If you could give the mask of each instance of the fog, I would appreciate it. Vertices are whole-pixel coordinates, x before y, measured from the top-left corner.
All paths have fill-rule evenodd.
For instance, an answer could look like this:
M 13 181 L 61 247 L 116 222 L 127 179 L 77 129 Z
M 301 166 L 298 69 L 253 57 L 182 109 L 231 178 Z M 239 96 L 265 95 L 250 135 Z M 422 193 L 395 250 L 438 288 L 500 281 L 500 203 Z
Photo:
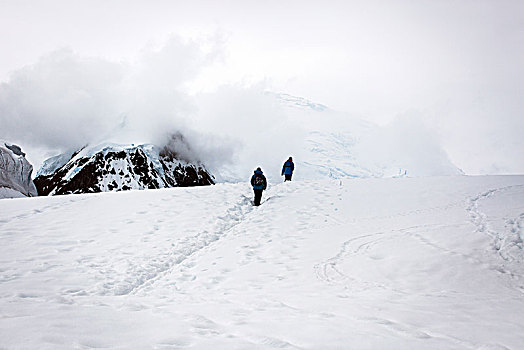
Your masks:
M 307 129 L 263 91 L 285 92 L 324 104 L 348 116 L 359 118 L 381 125 L 360 144 L 366 163 L 390 158 L 393 150 L 410 169 L 415 164 L 431 173 L 434 165 L 450 160 L 468 174 L 501 174 L 524 173 L 524 115 L 524 65 L 524 4 L 520 1 L 373 1 L 279 2 L 235 1 L 224 3 L 202 0 L 184 4 L 170 1 L 74 1 L 50 0 L 44 4 L 21 0 L 16 2 L 0 2 L 0 44 L 3 48 L 0 63 L 0 138 L 20 143 L 37 168 L 43 157 L 97 142 L 164 143 L 172 132 L 182 133 L 192 147 L 185 151 L 187 157 L 201 160 L 213 168 L 236 171 L 238 163 L 247 169 L 262 166 L 276 172 L 280 161 L 303 152 Z M 336 131 L 343 123 L 322 125 Z
M 205 53 L 193 43 L 184 43 L 179 37 L 173 37 L 159 49 L 143 51 L 140 62 L 113 62 L 99 58 L 84 57 L 68 49 L 62 49 L 45 55 L 36 63 L 13 72 L 7 82 L 0 85 L 0 118 L 4 137 L 13 139 L 28 146 L 53 148 L 63 150 L 104 141 L 129 143 L 158 142 L 170 132 L 183 129 L 188 116 L 196 108 L 182 87 L 188 80 L 192 79 L 206 63 L 207 57 L 213 53 Z
M 189 94 L 187 84 L 196 79 L 207 66 L 220 59 L 220 42 L 205 46 L 173 36 L 160 47 L 150 47 L 141 51 L 140 60 L 133 62 L 113 62 L 97 58 L 82 57 L 70 49 L 62 49 L 45 55 L 36 63 L 12 73 L 9 80 L 0 86 L 0 119 L 3 137 L 23 145 L 25 149 L 45 149 L 47 155 L 78 149 L 87 144 L 93 145 L 104 142 L 112 142 L 128 144 L 151 143 L 162 146 L 169 143 L 184 160 L 203 162 L 212 169 L 222 169 L 227 174 L 227 166 L 240 162 L 250 169 L 265 163 L 269 164 L 271 158 L 285 150 L 284 154 L 293 151 L 301 140 L 296 137 L 299 126 L 287 127 L 285 113 L 277 100 L 264 94 L 265 84 L 250 86 L 225 85 L 211 93 Z M 27 155 L 38 166 L 42 161 L 36 153 Z M 184 135 L 172 139 L 172 135 Z
M 359 162 L 363 166 L 370 169 L 387 166 L 385 170 L 390 172 L 390 176 L 406 174 L 410 176 L 422 176 L 457 175 L 462 173 L 462 169 L 457 168 L 457 164 L 453 164 L 443 148 L 439 136 L 417 112 L 410 112 L 399 116 L 388 124 L 374 129 L 365 135 L 356 146 L 355 151 L 360 157 Z M 398 173 L 393 173 L 398 169 Z

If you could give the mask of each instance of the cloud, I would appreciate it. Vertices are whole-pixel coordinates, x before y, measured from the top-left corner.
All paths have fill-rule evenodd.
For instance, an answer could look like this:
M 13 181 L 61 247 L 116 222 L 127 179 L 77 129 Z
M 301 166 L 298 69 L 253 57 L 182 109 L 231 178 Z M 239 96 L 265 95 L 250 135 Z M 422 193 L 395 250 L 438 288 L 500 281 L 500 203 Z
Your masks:
M 150 47 L 143 50 L 137 62 L 114 62 L 98 58 L 80 56 L 68 48 L 58 50 L 44 56 L 36 63 L 13 72 L 8 81 L 0 85 L 0 113 L 1 137 L 33 147 L 39 147 L 63 151 L 106 140 L 124 142 L 155 142 L 165 137 L 166 132 L 183 129 L 186 118 L 195 108 L 189 95 L 185 93 L 185 84 L 196 78 L 202 69 L 219 57 L 221 41 L 217 40 L 205 48 L 203 44 L 173 36 L 159 48 Z
M 205 41 L 192 41 L 173 36 L 163 45 L 156 47 L 152 45 L 142 50 L 137 62 L 113 62 L 99 58 L 82 57 L 70 49 L 57 50 L 43 57 L 36 63 L 12 73 L 10 79 L 0 87 L 0 111 L 1 137 L 19 143 L 26 149 L 49 150 L 55 152 L 64 152 L 77 149 L 87 144 L 93 145 L 102 142 L 171 144 L 182 158 L 192 161 L 201 161 L 225 179 L 247 178 L 254 167 L 278 168 L 280 160 L 275 161 L 275 154 L 282 155 L 279 159 L 298 148 L 297 127 L 287 124 L 285 113 L 275 98 L 264 94 L 265 85 L 261 83 L 253 86 L 229 85 L 219 87 L 213 93 L 189 94 L 191 82 L 198 78 L 205 68 L 222 59 L 223 41 L 219 35 Z
M 192 121 L 198 129 L 232 141 L 234 152 L 232 164 L 222 170 L 224 176 L 231 179 L 248 178 L 254 169 L 260 166 L 268 175 L 270 179 L 275 180 L 280 174 L 281 161 L 285 161 L 290 154 L 296 155 L 303 152 L 304 129 L 290 118 L 289 111 L 280 104 L 278 99 L 273 95 L 264 93 L 265 85 L 261 83 L 252 86 L 230 85 L 220 87 L 215 92 L 198 95 L 198 103 L 199 109 Z
M 67 43 L 83 54 L 55 52 L 14 74 L 0 89 L 0 136 L 11 139 L 15 136 L 28 141 L 60 148 L 111 133 L 125 120 L 128 137 L 120 133 L 122 140 L 155 138 L 170 127 L 181 128 L 205 107 L 186 93 L 188 86 L 192 92 L 242 81 L 266 81 L 271 89 L 313 99 L 338 110 L 354 113 L 368 120 L 383 124 L 411 108 L 423 111 L 422 117 L 436 127 L 451 158 L 469 173 L 524 172 L 522 130 L 524 59 L 522 20 L 524 2 L 518 0 L 498 1 L 407 1 L 332 1 L 324 3 L 298 1 L 274 2 L 234 1 L 234 6 L 224 6 L 212 1 L 182 2 L 162 1 L 154 6 L 143 0 L 130 3 L 120 0 L 105 4 L 103 13 L 90 2 L 80 3 L 54 0 L 43 3 L 4 2 L 0 16 L 0 31 L 14 34 L 0 38 L 4 54 L 0 58 L 0 79 L 5 79 L 8 70 L 34 60 L 35 55 Z M 148 45 L 134 61 L 137 47 L 148 40 L 159 40 L 172 31 L 191 38 L 218 29 L 228 34 L 227 48 L 220 36 L 196 40 L 184 40 L 174 37 L 159 45 Z M 230 109 L 245 109 L 232 99 Z M 227 122 L 227 113 L 222 113 L 225 121 L 216 125 L 219 130 Z M 253 132 L 248 128 L 240 136 Z M 112 59 L 90 58 L 85 55 Z
M 233 180 L 248 178 L 255 167 L 261 166 L 272 180 L 277 180 L 282 162 L 291 155 L 297 160 L 308 158 L 305 141 L 310 130 L 329 132 L 351 127 L 349 119 L 341 115 L 327 122 L 326 115 L 284 108 L 274 95 L 263 93 L 268 86 L 264 81 L 252 85 L 232 84 L 219 86 L 210 92 L 195 93 L 194 82 L 205 80 L 209 67 L 219 67 L 225 54 L 224 41 L 220 34 L 205 39 L 188 41 L 174 35 L 162 45 L 150 45 L 142 50 L 137 60 L 125 62 L 82 56 L 69 49 L 61 49 L 44 56 L 36 63 L 13 72 L 8 81 L 0 85 L 0 138 L 21 144 L 37 169 L 45 156 L 76 149 L 84 145 L 110 141 L 120 143 L 153 143 L 159 145 L 167 144 L 173 134 L 182 136 L 175 144 L 185 159 L 203 161 L 220 179 Z M 483 135 L 492 131 L 498 135 L 508 135 L 509 141 L 518 137 L 518 130 L 505 130 L 500 120 L 513 124 L 519 106 L 504 102 L 502 97 L 496 105 L 491 98 L 482 110 L 471 111 L 474 96 L 467 100 L 461 99 L 436 105 L 429 117 L 426 113 L 406 113 L 388 125 L 363 136 L 356 150 L 365 156 L 359 158 L 363 165 L 372 168 L 378 164 L 383 168 L 389 164 L 400 164 L 412 175 L 441 175 L 445 172 L 453 173 L 455 169 L 441 146 L 442 139 L 450 150 L 461 150 L 452 157 L 459 167 L 469 162 L 464 156 L 473 152 L 464 145 L 476 145 L 473 150 L 484 153 L 482 167 L 485 172 L 504 172 L 523 165 L 514 161 L 513 149 L 509 148 L 507 140 L 469 138 L 472 142 L 466 144 L 464 131 L 477 127 L 474 118 L 460 118 L 459 112 L 478 115 L 481 127 L 476 134 Z M 456 132 L 450 125 L 453 118 L 464 123 Z M 500 157 L 494 148 L 507 150 L 508 157 Z M 517 142 L 514 149 L 522 148 L 522 142 Z M 498 147 L 496 142 L 501 142 L 506 146 Z M 480 109 L 484 104 L 476 102 Z M 356 110 L 360 101 L 355 101 Z
M 122 65 L 93 58 L 89 59 L 78 57 L 70 49 L 62 49 L 42 57 L 37 64 L 19 70 L 13 73 L 9 81 L 0 85 L 0 123 L 2 127 L 2 136 L 7 139 L 15 139 L 31 145 L 59 148 L 80 146 L 90 141 L 112 125 L 113 119 L 120 114 L 117 102 L 121 95 L 125 69 Z
M 406 172 L 410 176 L 424 176 L 457 175 L 463 173 L 451 161 L 442 147 L 438 132 L 427 124 L 420 112 L 412 111 L 397 116 L 392 122 L 384 126 L 371 129 L 370 133 L 364 135 L 355 148 L 361 165 L 379 172 L 384 172 L 384 175 L 391 176 Z

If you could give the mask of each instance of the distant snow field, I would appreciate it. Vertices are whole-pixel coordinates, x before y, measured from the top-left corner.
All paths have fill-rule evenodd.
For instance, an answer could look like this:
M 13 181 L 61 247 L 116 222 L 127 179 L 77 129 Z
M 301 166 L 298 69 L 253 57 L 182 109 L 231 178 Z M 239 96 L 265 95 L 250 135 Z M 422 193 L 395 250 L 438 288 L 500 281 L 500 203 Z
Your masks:
M 0 349 L 345 349 L 522 349 L 524 342 L 524 176 L 455 177 L 317 180 L 273 184 L 264 193 L 261 207 L 251 206 L 252 192 L 248 183 L 195 187 L 1 200 L 0 209 Z

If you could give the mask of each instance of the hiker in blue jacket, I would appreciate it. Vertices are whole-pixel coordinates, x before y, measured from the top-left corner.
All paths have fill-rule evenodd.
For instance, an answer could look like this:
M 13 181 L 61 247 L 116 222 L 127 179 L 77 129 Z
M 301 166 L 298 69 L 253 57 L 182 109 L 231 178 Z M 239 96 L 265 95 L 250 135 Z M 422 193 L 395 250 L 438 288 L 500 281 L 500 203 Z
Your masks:
M 251 185 L 253 186 L 254 194 L 254 205 L 259 207 L 261 199 L 263 190 L 265 190 L 267 186 L 267 181 L 260 167 L 258 167 L 254 172 L 254 173 L 251 179 Z
M 294 172 L 294 164 L 292 160 L 292 157 L 288 157 L 290 158 L 285 162 L 283 166 L 281 175 L 285 176 L 285 180 L 283 181 L 291 181 L 293 170 Z

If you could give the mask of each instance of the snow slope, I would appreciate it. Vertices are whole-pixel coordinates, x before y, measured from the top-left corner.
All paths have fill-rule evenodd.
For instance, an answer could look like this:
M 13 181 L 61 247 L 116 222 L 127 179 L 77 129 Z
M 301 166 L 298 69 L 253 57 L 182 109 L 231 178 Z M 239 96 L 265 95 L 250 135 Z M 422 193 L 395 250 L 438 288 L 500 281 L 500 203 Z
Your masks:
M 264 194 L 262 206 L 252 208 L 249 184 L 219 184 L 214 186 L 1 200 L 0 209 L 0 349 L 142 348 L 146 349 L 520 349 L 524 343 L 524 231 L 524 176 L 488 177 L 452 177 L 326 180 L 273 184 Z
M 314 179 L 358 177 L 392 177 L 406 174 L 410 176 L 439 176 L 460 175 L 464 172 L 451 162 L 447 154 L 441 146 L 434 130 L 429 129 L 417 118 L 402 117 L 385 126 L 378 126 L 348 113 L 338 112 L 323 105 L 312 102 L 306 99 L 285 94 L 276 94 L 275 96 L 284 108 L 291 129 L 300 128 L 303 132 L 302 141 L 297 148 L 286 151 L 293 154 L 300 171 L 295 175 L 300 179 Z

